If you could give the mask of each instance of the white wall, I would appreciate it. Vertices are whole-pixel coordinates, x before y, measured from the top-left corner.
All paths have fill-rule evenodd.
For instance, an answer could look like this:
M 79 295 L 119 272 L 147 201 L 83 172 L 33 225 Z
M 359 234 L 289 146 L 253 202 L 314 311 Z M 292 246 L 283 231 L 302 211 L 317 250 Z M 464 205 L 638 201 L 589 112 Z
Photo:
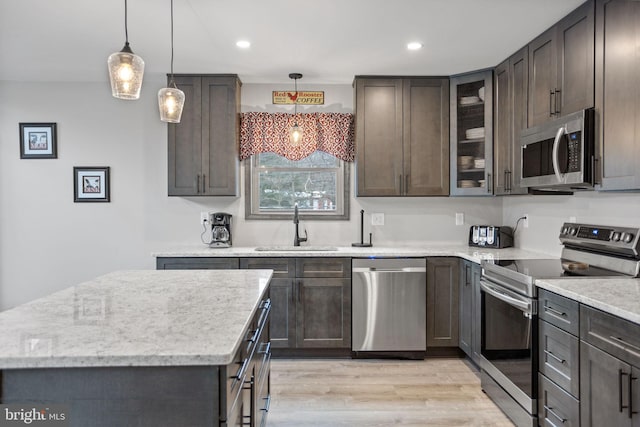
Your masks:
M 561 247 L 558 237 L 561 225 L 574 217 L 576 222 L 590 224 L 640 227 L 640 193 L 620 193 L 580 192 L 570 196 L 516 196 L 503 198 L 503 218 L 505 224 L 514 225 L 517 219 L 525 214 L 529 214 L 529 228 L 522 228 L 522 221 L 516 233 L 516 246 L 560 256 Z
M 64 83 L 31 83 L 0 81 L 0 309 L 6 309 L 117 269 L 153 269 L 155 264 L 150 252 L 182 245 L 200 245 L 199 212 L 204 211 L 225 211 L 234 215 L 234 245 L 291 244 L 293 237 L 293 224 L 289 221 L 244 221 L 244 198 L 167 197 L 167 149 L 166 124 L 159 121 L 156 100 L 157 90 L 164 85 L 164 76 L 146 75 L 141 99 L 135 102 L 112 99 L 108 82 Z M 364 208 L 367 213 L 378 212 L 385 213 L 385 226 L 371 228 L 367 223 L 366 232 L 373 231 L 375 244 L 420 244 L 426 242 L 465 242 L 469 223 L 501 223 L 502 210 L 500 198 L 353 198 L 352 191 L 350 221 L 304 221 L 301 226 L 308 231 L 310 244 L 348 245 L 358 240 L 359 210 Z M 19 122 L 56 122 L 58 126 L 58 159 L 23 160 L 19 159 L 19 137 L 18 126 Z M 73 203 L 73 166 L 111 166 L 111 203 Z M 341 112 L 353 112 L 353 93 L 350 85 L 309 86 L 300 83 L 299 90 L 325 90 L 326 105 L 318 110 Z M 244 84 L 242 91 L 242 111 L 278 111 L 286 108 L 271 106 L 271 90 L 281 90 L 282 86 Z M 455 212 L 465 212 L 465 226 L 454 226 Z

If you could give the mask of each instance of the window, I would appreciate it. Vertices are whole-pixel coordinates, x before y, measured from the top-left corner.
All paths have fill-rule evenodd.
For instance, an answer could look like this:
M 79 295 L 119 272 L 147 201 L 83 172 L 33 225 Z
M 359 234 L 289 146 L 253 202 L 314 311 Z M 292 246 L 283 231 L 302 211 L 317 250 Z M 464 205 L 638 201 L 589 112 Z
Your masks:
M 246 169 L 246 219 L 290 219 L 296 202 L 302 219 L 348 219 L 349 211 L 348 207 L 349 167 L 344 161 L 322 151 L 316 151 L 307 157 L 298 161 L 293 161 L 272 152 L 253 155 L 248 161 Z

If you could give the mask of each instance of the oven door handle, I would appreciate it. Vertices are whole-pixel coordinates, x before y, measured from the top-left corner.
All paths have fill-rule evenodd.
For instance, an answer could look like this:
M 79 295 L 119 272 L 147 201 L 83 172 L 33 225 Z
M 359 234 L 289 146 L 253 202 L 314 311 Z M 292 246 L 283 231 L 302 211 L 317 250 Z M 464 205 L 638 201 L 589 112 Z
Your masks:
M 552 161 L 554 172 L 558 182 L 562 182 L 562 174 L 560 173 L 559 160 L 559 144 L 561 137 L 565 134 L 566 130 L 564 126 L 563 126 L 558 129 L 556 134 L 552 148 Z
M 524 312 L 529 314 L 533 314 L 532 305 L 530 301 L 519 299 L 511 296 L 501 291 L 497 288 L 493 286 L 488 282 L 481 279 L 480 282 L 480 286 L 482 290 L 496 298 L 513 306 L 516 307 Z

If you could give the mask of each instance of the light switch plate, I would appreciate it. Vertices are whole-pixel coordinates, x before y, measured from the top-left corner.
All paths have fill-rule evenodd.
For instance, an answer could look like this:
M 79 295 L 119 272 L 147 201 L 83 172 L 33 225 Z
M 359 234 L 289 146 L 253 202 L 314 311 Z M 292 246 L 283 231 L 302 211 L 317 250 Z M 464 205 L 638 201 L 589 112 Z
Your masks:
M 375 225 L 382 226 L 384 225 L 384 213 L 372 213 L 371 216 L 371 225 Z
M 457 226 L 462 225 L 464 225 L 464 213 L 456 213 L 455 216 L 455 223 Z

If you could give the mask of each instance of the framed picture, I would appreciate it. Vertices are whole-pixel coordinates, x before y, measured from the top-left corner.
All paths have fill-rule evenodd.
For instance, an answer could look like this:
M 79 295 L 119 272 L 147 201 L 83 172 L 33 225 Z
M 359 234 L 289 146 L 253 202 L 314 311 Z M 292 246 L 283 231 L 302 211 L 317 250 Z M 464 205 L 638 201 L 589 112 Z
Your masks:
M 109 167 L 74 167 L 74 202 L 109 202 L 110 198 Z
M 56 123 L 19 123 L 20 135 L 20 155 L 21 159 L 30 159 L 57 158 L 57 146 Z

